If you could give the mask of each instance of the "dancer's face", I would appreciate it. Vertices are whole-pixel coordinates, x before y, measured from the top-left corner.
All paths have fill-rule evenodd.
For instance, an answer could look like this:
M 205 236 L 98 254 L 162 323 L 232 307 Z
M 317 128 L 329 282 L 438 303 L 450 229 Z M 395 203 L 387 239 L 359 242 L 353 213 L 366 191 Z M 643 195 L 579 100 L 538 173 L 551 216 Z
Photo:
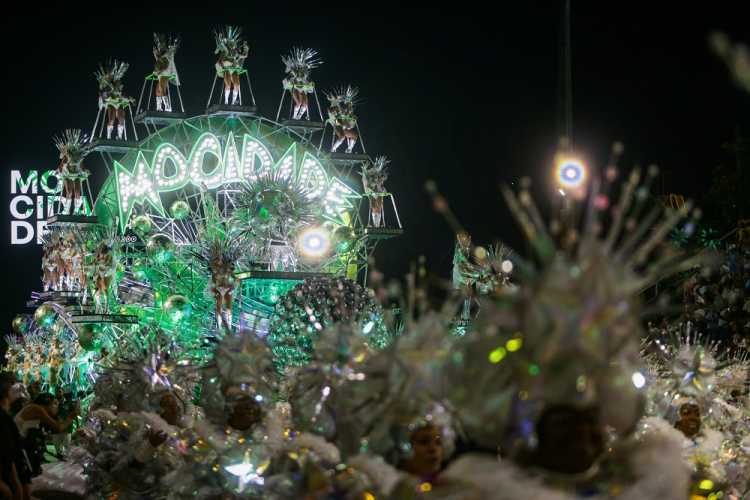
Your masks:
M 399 468 L 418 476 L 426 476 L 435 474 L 440 470 L 441 464 L 445 457 L 445 453 L 442 443 L 442 434 L 440 428 L 433 426 L 425 426 L 417 429 L 412 432 L 409 440 L 413 454 L 411 458 L 402 461 L 398 464 Z
M 232 410 L 230 416 L 229 423 L 234 429 L 241 430 L 246 430 L 261 421 L 262 414 L 260 404 L 253 400 L 250 395 L 242 394 L 234 398 Z
M 679 410 L 680 419 L 675 423 L 674 427 L 682 432 L 687 437 L 691 437 L 695 435 L 700 431 L 701 425 L 701 414 L 700 407 L 693 403 L 686 403 L 681 406 Z
M 544 411 L 537 425 L 538 445 L 534 464 L 555 472 L 571 474 L 582 472 L 590 468 L 603 451 L 604 447 L 603 428 L 598 407 L 577 408 L 570 406 L 553 406 Z

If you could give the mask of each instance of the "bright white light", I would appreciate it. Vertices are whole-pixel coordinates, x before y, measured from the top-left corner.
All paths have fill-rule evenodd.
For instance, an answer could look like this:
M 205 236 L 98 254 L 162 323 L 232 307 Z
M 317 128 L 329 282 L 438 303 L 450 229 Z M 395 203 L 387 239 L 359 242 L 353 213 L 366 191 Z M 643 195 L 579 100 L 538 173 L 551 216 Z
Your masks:
M 565 159 L 559 162 L 557 172 L 557 180 L 562 185 L 571 188 L 575 188 L 581 185 L 585 181 L 586 175 L 586 170 L 584 166 L 580 161 L 572 159 Z M 561 189 L 561 194 L 565 195 Z
M 225 466 L 225 468 L 229 473 L 238 477 L 238 489 L 241 493 L 247 484 L 251 483 L 260 485 L 264 485 L 264 478 L 254 470 L 254 465 L 250 462 L 249 453 L 247 450 L 242 463 Z
M 563 189 L 559 189 L 560 194 L 563 196 L 565 196 L 565 191 L 564 193 Z
M 312 257 L 316 257 L 321 256 L 328 252 L 330 245 L 330 241 L 327 232 L 319 228 L 310 228 L 302 233 L 299 242 L 300 250 L 305 256 Z
M 510 260 L 506 260 L 502 262 L 501 267 L 502 271 L 506 273 L 510 273 L 513 268 L 513 264 Z
M 642 373 L 638 372 L 636 372 L 632 375 L 632 379 L 633 383 L 636 388 L 642 388 L 645 384 L 645 378 Z

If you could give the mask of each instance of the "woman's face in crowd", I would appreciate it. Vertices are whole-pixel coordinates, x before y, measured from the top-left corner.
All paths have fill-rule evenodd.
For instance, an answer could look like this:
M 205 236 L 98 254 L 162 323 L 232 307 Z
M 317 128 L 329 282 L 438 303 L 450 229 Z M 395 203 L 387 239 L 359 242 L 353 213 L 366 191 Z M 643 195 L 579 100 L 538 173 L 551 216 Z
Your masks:
M 442 434 L 440 428 L 433 426 L 427 426 L 418 428 L 412 432 L 409 440 L 413 454 L 411 458 L 403 460 L 399 463 L 399 468 L 418 476 L 426 476 L 435 474 L 440 470 L 441 464 L 445 457 L 445 453 L 442 443 Z
M 54 400 L 44 407 L 44 408 L 47 414 L 52 417 L 55 417 L 58 412 L 58 402 L 56 399 L 52 399 Z

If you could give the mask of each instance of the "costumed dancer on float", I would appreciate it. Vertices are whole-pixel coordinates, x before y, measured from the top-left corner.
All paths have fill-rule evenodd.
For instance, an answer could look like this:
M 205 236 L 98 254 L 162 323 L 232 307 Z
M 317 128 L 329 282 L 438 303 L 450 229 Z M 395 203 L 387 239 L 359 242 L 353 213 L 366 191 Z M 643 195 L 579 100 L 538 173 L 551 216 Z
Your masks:
M 153 52 L 155 59 L 154 74 L 158 79 L 156 89 L 156 103 L 157 111 L 171 112 L 172 108 L 168 91 L 168 85 L 173 76 L 175 85 L 180 85 L 179 79 L 174 62 L 174 57 L 179 47 L 181 40 L 179 35 L 172 40 L 170 36 L 154 33 L 154 43 Z
M 357 118 L 354 112 L 355 105 L 359 102 L 358 95 L 359 89 L 348 84 L 347 87 L 334 88 L 332 92 L 328 93 L 324 92 L 330 103 L 330 106 L 327 111 L 329 116 L 328 122 L 332 124 L 336 138 L 331 151 L 335 152 L 345 139 L 347 143 L 346 153 L 351 153 L 358 138 L 358 134 L 356 130 Z
M 43 232 L 40 237 L 43 244 L 42 267 L 44 274 L 44 284 L 43 291 L 47 292 L 51 290 L 57 291 L 58 285 L 58 268 L 59 264 L 58 251 L 58 244 L 59 240 L 57 236 L 54 232 Z
M 109 498 L 112 494 L 124 499 L 165 498 L 170 491 L 162 481 L 167 474 L 183 465 L 186 447 L 196 444 L 197 440 L 192 430 L 193 416 L 186 415 L 198 378 L 196 368 L 185 359 L 190 353 L 176 345 L 165 332 L 152 325 L 141 329 L 137 336 L 127 337 L 129 342 L 123 346 L 123 353 L 109 370 L 109 379 L 114 386 L 111 399 L 116 399 L 118 411 L 114 421 L 108 418 L 101 430 L 89 443 L 89 452 L 93 457 L 86 472 L 89 476 L 86 487 L 87 496 L 94 498 Z
M 364 189 L 368 197 L 370 206 L 370 212 L 373 224 L 376 228 L 381 226 L 381 220 L 384 224 L 382 213 L 383 201 L 386 193 L 384 183 L 387 178 L 387 172 L 390 162 L 386 157 L 382 156 L 375 159 L 371 165 L 369 161 L 363 162 L 362 173 L 362 177 Z
M 288 75 L 282 82 L 284 89 L 289 89 L 295 104 L 293 118 L 295 120 L 301 120 L 306 116 L 309 120 L 308 103 L 308 94 L 313 93 L 315 87 L 314 83 L 310 77 L 310 71 L 321 64 L 321 59 L 314 59 L 317 52 L 311 49 L 306 49 L 294 48 L 289 56 L 282 56 L 282 60 L 286 66 L 286 70 Z
M 60 260 L 59 268 L 60 274 L 61 288 L 67 291 L 71 291 L 75 289 L 75 278 L 78 272 L 74 265 L 74 259 L 77 253 L 77 246 L 74 232 L 63 232 L 62 239 L 61 248 L 59 252 Z
M 219 54 L 218 59 L 215 66 L 224 81 L 224 96 L 225 104 L 230 104 L 229 96 L 231 91 L 232 97 L 231 104 L 234 105 L 238 98 L 240 90 L 240 72 L 248 55 L 249 50 L 247 41 L 241 38 L 242 28 L 231 26 L 226 26 L 214 32 L 216 44 L 215 54 Z
M 88 293 L 88 286 L 85 259 L 86 252 L 83 239 L 76 237 L 74 233 L 72 236 L 71 249 L 71 253 L 69 261 L 71 280 L 72 282 L 77 280 L 78 284 L 78 289 L 82 291 L 81 304 L 86 306 Z
M 476 498 L 499 499 L 536 498 L 554 499 L 601 498 L 639 499 L 652 498 L 683 500 L 689 496 L 689 474 L 681 459 L 682 446 L 656 433 L 633 436 L 645 406 L 645 368 L 639 358 L 643 330 L 637 292 L 660 277 L 691 266 L 672 253 L 657 265 L 649 260 L 653 250 L 685 215 L 681 212 L 670 212 L 659 222 L 650 217 L 640 222 L 629 214 L 639 213 L 643 197 L 637 197 L 640 176 L 636 170 L 623 185 L 620 201 L 609 214 L 608 190 L 600 191 L 597 179 L 592 182 L 589 207 L 581 233 L 559 234 L 560 225 L 544 226 L 526 186 L 517 197 L 505 186 L 504 191 L 512 212 L 526 237 L 531 254 L 524 260 L 516 255 L 514 273 L 519 281 L 518 291 L 486 304 L 464 337 L 457 339 L 446 370 L 450 379 L 445 396 L 457 410 L 457 417 L 469 440 L 488 452 L 461 455 L 440 476 L 469 484 Z M 602 234 L 601 218 L 613 217 L 607 234 Z M 644 184 L 648 185 L 657 172 L 653 168 Z M 608 180 L 617 176 L 614 167 L 609 167 Z
M 129 66 L 127 62 L 119 62 L 115 60 L 114 62 L 110 61 L 106 68 L 100 65 L 99 70 L 95 75 L 99 84 L 99 105 L 100 109 L 106 109 L 108 118 L 107 127 L 107 139 L 111 139 L 116 117 L 118 122 L 117 131 L 117 140 L 123 140 L 125 131 L 125 108 L 129 105 L 135 103 L 135 99 L 123 93 L 122 89 L 123 87 L 121 80 Z
M 91 265 L 93 273 L 94 289 L 93 297 L 97 314 L 107 314 L 109 311 L 109 299 L 110 291 L 114 277 L 115 277 L 118 260 L 117 249 L 116 251 L 114 243 L 111 239 L 109 242 L 103 240 L 96 249 L 94 255 Z
M 83 202 L 82 193 L 82 182 L 88 178 L 90 172 L 83 168 L 83 160 L 90 152 L 86 147 L 89 139 L 82 135 L 81 129 L 66 129 L 62 138 L 58 137 L 53 138 L 60 153 L 61 162 L 54 174 L 62 181 L 66 197 L 62 200 L 63 206 L 62 214 L 71 214 L 71 204 L 73 204 L 72 213 L 76 213 L 80 211 Z
M 652 395 L 647 417 L 641 423 L 640 432 L 657 432 L 679 444 L 683 450 L 682 457 L 692 476 L 691 493 L 695 495 L 730 494 L 743 498 L 748 491 L 748 464 L 750 457 L 744 443 L 748 435 L 748 414 L 742 406 L 735 406 L 722 397 L 720 388 L 736 387 L 731 373 L 736 368 L 729 358 L 716 358 L 716 348 L 699 338 L 689 336 L 684 339 L 676 334 L 655 341 L 659 351 L 646 360 L 652 362 L 649 390 Z M 747 370 L 740 366 L 740 373 L 747 376 Z M 720 364 L 725 367 L 718 371 Z M 731 396 L 728 389 L 726 396 Z
M 477 271 L 471 261 L 471 240 L 470 236 L 463 234 L 458 234 L 454 252 L 453 265 L 453 288 L 461 291 L 464 296 L 464 302 L 461 317 L 462 321 L 471 319 L 471 307 L 473 300 L 474 284 L 477 278 Z
M 239 282 L 235 274 L 236 264 L 241 254 L 239 239 L 216 234 L 212 237 L 200 237 L 200 253 L 194 254 L 206 263 L 209 273 L 209 279 L 205 290 L 214 297 L 217 329 L 223 324 L 227 332 L 231 331 L 232 319 L 232 309 L 233 301 Z
M 441 313 L 431 312 L 416 320 L 407 318 L 403 332 L 382 350 L 370 356 L 361 356 L 351 343 L 349 351 L 357 361 L 351 365 L 339 402 L 339 429 L 343 459 L 347 466 L 366 475 L 372 491 L 379 498 L 414 498 L 414 492 L 425 491 L 420 485 L 429 484 L 430 495 L 440 498 L 465 498 L 455 495 L 464 490 L 459 483 L 445 480 L 438 475 L 453 452 L 457 435 L 453 409 L 450 403 L 440 399 L 447 379 L 438 375 L 452 353 L 453 337 L 446 325 L 451 321 Z
M 280 380 L 274 366 L 270 348 L 253 329 L 227 333 L 214 348 L 212 360 L 201 368 L 202 376 L 201 405 L 205 412 L 206 419 L 196 421 L 194 428 L 199 439 L 197 445 L 187 450 L 185 464 L 168 475 L 164 481 L 171 489 L 171 498 L 219 497 L 228 498 L 237 495 L 252 498 L 263 496 L 264 466 L 284 448 L 287 439 L 285 434 L 289 426 L 288 404 L 276 403 Z
M 263 473 L 264 489 L 264 498 L 275 500 L 290 498 L 367 498 L 365 493 L 374 491 L 372 483 L 361 471 L 352 469 L 343 459 L 339 444 L 347 444 L 347 449 L 357 449 L 358 442 L 347 428 L 346 409 L 341 404 L 352 396 L 347 387 L 347 382 L 356 378 L 361 371 L 360 364 L 377 350 L 362 331 L 362 324 L 337 323 L 323 328 L 315 342 L 314 357 L 307 366 L 285 369 L 286 377 L 282 378 L 290 383 L 291 389 L 288 395 L 281 395 L 290 402 L 293 424 L 289 442 Z M 332 470 L 341 471 L 337 474 L 328 474 Z M 309 478 L 304 481 L 295 480 L 299 477 Z M 280 353 L 276 353 L 279 359 L 284 356 Z

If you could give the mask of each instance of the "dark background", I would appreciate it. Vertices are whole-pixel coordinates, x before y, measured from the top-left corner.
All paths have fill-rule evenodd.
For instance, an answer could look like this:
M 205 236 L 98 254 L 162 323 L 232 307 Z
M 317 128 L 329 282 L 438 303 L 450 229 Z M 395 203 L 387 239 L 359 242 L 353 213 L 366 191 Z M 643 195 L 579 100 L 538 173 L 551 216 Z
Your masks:
M 184 41 L 176 57 L 188 117 L 203 114 L 212 82 L 215 57 L 212 30 L 225 23 L 241 26 L 250 46 L 248 68 L 260 114 L 273 120 L 278 106 L 284 69 L 280 57 L 295 46 L 315 48 L 325 63 L 312 74 L 320 90 L 348 81 L 359 87 L 364 103 L 357 108 L 361 133 L 370 156 L 387 155 L 393 162 L 386 188 L 394 193 L 406 236 L 382 243 L 376 252 L 377 266 L 388 276 L 402 279 L 418 256 L 425 256 L 429 272 L 449 279 L 455 236 L 441 215 L 435 213 L 423 185 L 432 178 L 475 243 L 492 243 L 497 237 L 516 245 L 520 237 L 499 195 L 498 184 L 529 176 L 545 213 L 551 212 L 552 162 L 557 143 L 556 128 L 560 1 L 539 1 L 391 3 L 188 2 L 60 2 L 50 6 L 28 2 L 13 5 L 21 10 L 2 20 L 2 166 L 4 173 L 0 242 L 3 281 L 0 323 L 9 331 L 14 314 L 31 311 L 24 306 L 31 291 L 40 289 L 40 245 L 10 246 L 10 170 L 53 170 L 59 161 L 52 137 L 71 127 L 90 133 L 97 111 L 97 84 L 93 72 L 110 57 L 131 63 L 124 80 L 125 92 L 138 98 L 144 77 L 153 70 L 152 32 L 181 32 Z M 712 30 L 725 31 L 733 41 L 749 43 L 750 2 L 700 2 L 696 8 L 681 2 L 579 2 L 572 0 L 572 76 L 574 145 L 594 170 L 605 163 L 614 140 L 625 144 L 621 167 L 656 164 L 665 172 L 657 192 L 682 194 L 700 201 L 715 165 L 729 161 L 720 146 L 734 139 L 735 126 L 750 136 L 750 95 L 734 85 L 725 65 L 711 54 L 705 39 Z M 95 193 L 107 175 L 94 155 L 88 163 Z

